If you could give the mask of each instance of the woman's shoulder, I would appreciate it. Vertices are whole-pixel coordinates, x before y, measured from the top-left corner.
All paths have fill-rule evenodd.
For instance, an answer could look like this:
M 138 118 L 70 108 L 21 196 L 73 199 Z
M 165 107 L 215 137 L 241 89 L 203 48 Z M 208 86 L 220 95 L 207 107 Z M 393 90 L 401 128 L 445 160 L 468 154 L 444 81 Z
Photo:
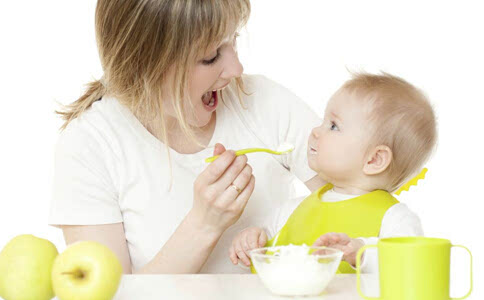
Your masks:
M 306 144 L 306 138 L 311 129 L 318 125 L 320 121 L 319 117 L 312 111 L 310 107 L 293 93 L 278 83 L 262 75 L 244 75 L 242 78 L 242 91 L 239 92 L 236 84 L 232 83 L 229 93 L 229 101 L 224 101 L 229 108 L 229 113 L 237 116 L 251 132 L 254 135 L 268 147 L 276 147 L 286 141 L 290 141 L 296 145 Z M 301 152 L 300 156 L 304 161 L 305 153 Z
M 85 111 L 78 117 L 72 120 L 59 134 L 56 147 L 57 151 L 66 152 L 80 152 L 95 151 L 100 153 L 105 152 L 104 149 L 110 148 L 112 151 L 115 144 L 116 132 L 120 130 L 119 114 L 112 99 L 103 99 L 93 103 L 90 108 Z
M 246 75 L 242 76 L 243 87 L 249 96 L 253 96 L 253 98 L 260 98 L 265 97 L 274 98 L 284 96 L 285 99 L 290 98 L 297 98 L 295 94 L 281 84 L 269 78 L 264 75 L 258 74 L 254 74 L 252 75 Z
M 251 87 L 255 88 L 260 87 L 264 87 L 277 86 L 278 84 L 274 81 L 270 79 L 266 76 L 261 74 L 243 74 L 241 78 L 244 83 L 245 84 Z
M 251 114 L 258 111 L 262 111 L 266 114 L 271 111 L 278 112 L 285 110 L 289 110 L 290 106 L 303 102 L 296 95 L 284 86 L 265 76 L 257 74 L 251 75 L 244 74 L 241 78 L 241 85 L 237 85 L 237 82 L 232 82 L 229 87 L 228 99 L 226 100 L 227 104 L 240 111 Z

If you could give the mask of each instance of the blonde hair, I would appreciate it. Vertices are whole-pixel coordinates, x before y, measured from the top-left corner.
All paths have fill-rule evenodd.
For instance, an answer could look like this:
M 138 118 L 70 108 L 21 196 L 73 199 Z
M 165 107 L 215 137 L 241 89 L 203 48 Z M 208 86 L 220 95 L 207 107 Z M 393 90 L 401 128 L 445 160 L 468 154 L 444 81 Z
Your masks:
M 353 78 L 343 85 L 342 90 L 352 93 L 355 97 L 364 101 L 369 124 L 370 139 L 368 151 L 379 145 L 387 145 L 392 151 L 393 156 L 389 167 L 382 173 L 386 179 L 382 185 L 377 188 L 392 192 L 399 188 L 407 180 L 419 172 L 434 150 L 437 139 L 437 130 L 435 114 L 431 105 L 424 93 L 403 79 L 383 72 L 381 75 L 376 75 L 364 73 L 353 73 Z
M 104 73 L 101 79 L 88 84 L 85 93 L 76 101 L 64 107 L 62 111 L 57 111 L 65 121 L 62 130 L 74 119 L 78 117 L 96 101 L 107 95 L 116 97 L 120 102 L 128 107 L 144 126 L 153 131 L 159 132 L 166 143 L 167 131 L 163 114 L 162 83 L 166 81 L 168 71 L 173 68 L 174 73 L 171 89 L 173 96 L 166 100 L 172 101 L 180 127 L 187 136 L 196 141 L 192 130 L 188 124 L 184 112 L 188 96 L 188 70 L 198 57 L 245 24 L 250 14 L 250 0 L 98 0 L 96 9 L 95 24 L 97 45 Z M 243 90 L 241 77 L 236 79 L 239 90 Z

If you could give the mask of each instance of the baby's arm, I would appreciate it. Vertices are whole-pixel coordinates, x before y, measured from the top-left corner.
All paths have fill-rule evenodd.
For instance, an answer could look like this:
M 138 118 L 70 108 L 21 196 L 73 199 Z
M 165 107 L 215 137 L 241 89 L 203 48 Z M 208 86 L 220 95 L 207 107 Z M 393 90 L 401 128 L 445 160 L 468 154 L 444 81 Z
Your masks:
M 419 217 L 413 212 L 403 203 L 398 203 L 388 209 L 384 216 L 380 230 L 379 237 L 358 238 L 363 241 L 365 245 L 376 244 L 380 238 L 414 236 L 423 236 L 423 229 Z M 374 273 L 378 272 L 378 260 L 377 249 L 372 248 L 365 251 L 361 267 L 363 273 Z
M 402 203 L 398 203 L 388 209 L 383 219 L 379 237 L 381 238 L 390 237 L 415 236 L 423 236 L 423 231 L 421 223 L 419 217 L 413 212 L 408 208 L 408 206 Z
M 326 246 L 339 249 L 344 252 L 343 260 L 348 262 L 353 267 L 355 267 L 356 261 L 356 255 L 359 249 L 365 245 L 377 244 L 379 238 L 406 236 L 422 236 L 423 232 L 420 220 L 416 214 L 409 210 L 405 204 L 399 203 L 388 209 L 383 218 L 379 237 L 351 238 L 343 233 L 328 233 L 317 239 L 313 246 Z M 378 272 L 378 258 L 376 249 L 367 249 L 363 256 L 361 268 L 363 273 L 373 273 Z
M 249 251 L 256 248 L 264 247 L 267 241 L 267 235 L 263 229 L 256 227 L 249 227 L 240 232 L 233 240 L 231 247 L 229 249 L 229 255 L 231 260 L 234 265 L 237 265 L 239 258 L 246 266 L 250 266 L 251 264 L 249 257 Z

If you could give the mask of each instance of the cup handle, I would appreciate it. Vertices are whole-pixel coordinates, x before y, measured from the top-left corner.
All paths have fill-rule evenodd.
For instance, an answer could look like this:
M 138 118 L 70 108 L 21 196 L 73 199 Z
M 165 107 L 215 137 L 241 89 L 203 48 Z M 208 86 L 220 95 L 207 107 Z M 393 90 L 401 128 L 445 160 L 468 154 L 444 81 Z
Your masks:
M 449 299 L 455 300 L 459 300 L 467 298 L 471 293 L 473 289 L 473 275 L 472 264 L 473 258 L 470 250 L 464 246 L 460 245 L 453 245 L 450 247 L 457 247 L 465 249 L 468 253 L 470 257 L 470 288 L 468 292 L 465 296 L 458 298 L 451 298 Z
M 377 245 L 366 245 L 362 247 L 361 247 L 357 253 L 356 258 L 356 265 L 357 285 L 357 291 L 360 296 L 365 299 L 370 300 L 376 300 L 381 298 L 372 297 L 368 297 L 364 295 L 361 289 L 361 283 L 360 279 L 361 271 L 361 257 L 364 251 L 368 249 L 369 248 L 377 248 Z

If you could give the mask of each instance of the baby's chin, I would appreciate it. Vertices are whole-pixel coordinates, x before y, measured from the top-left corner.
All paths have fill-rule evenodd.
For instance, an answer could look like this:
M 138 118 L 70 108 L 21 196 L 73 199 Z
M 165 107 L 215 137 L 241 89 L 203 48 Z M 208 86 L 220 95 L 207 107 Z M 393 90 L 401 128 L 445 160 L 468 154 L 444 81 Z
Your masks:
M 322 178 L 321 175 L 321 168 L 318 167 L 320 166 L 315 165 L 315 163 L 310 159 L 309 158 L 308 163 L 309 168 L 318 174 L 318 176 Z
M 328 176 L 322 170 L 321 166 L 317 164 L 314 160 L 309 157 L 308 160 L 308 164 L 309 168 L 318 174 L 318 177 L 325 181 L 329 183 Z

